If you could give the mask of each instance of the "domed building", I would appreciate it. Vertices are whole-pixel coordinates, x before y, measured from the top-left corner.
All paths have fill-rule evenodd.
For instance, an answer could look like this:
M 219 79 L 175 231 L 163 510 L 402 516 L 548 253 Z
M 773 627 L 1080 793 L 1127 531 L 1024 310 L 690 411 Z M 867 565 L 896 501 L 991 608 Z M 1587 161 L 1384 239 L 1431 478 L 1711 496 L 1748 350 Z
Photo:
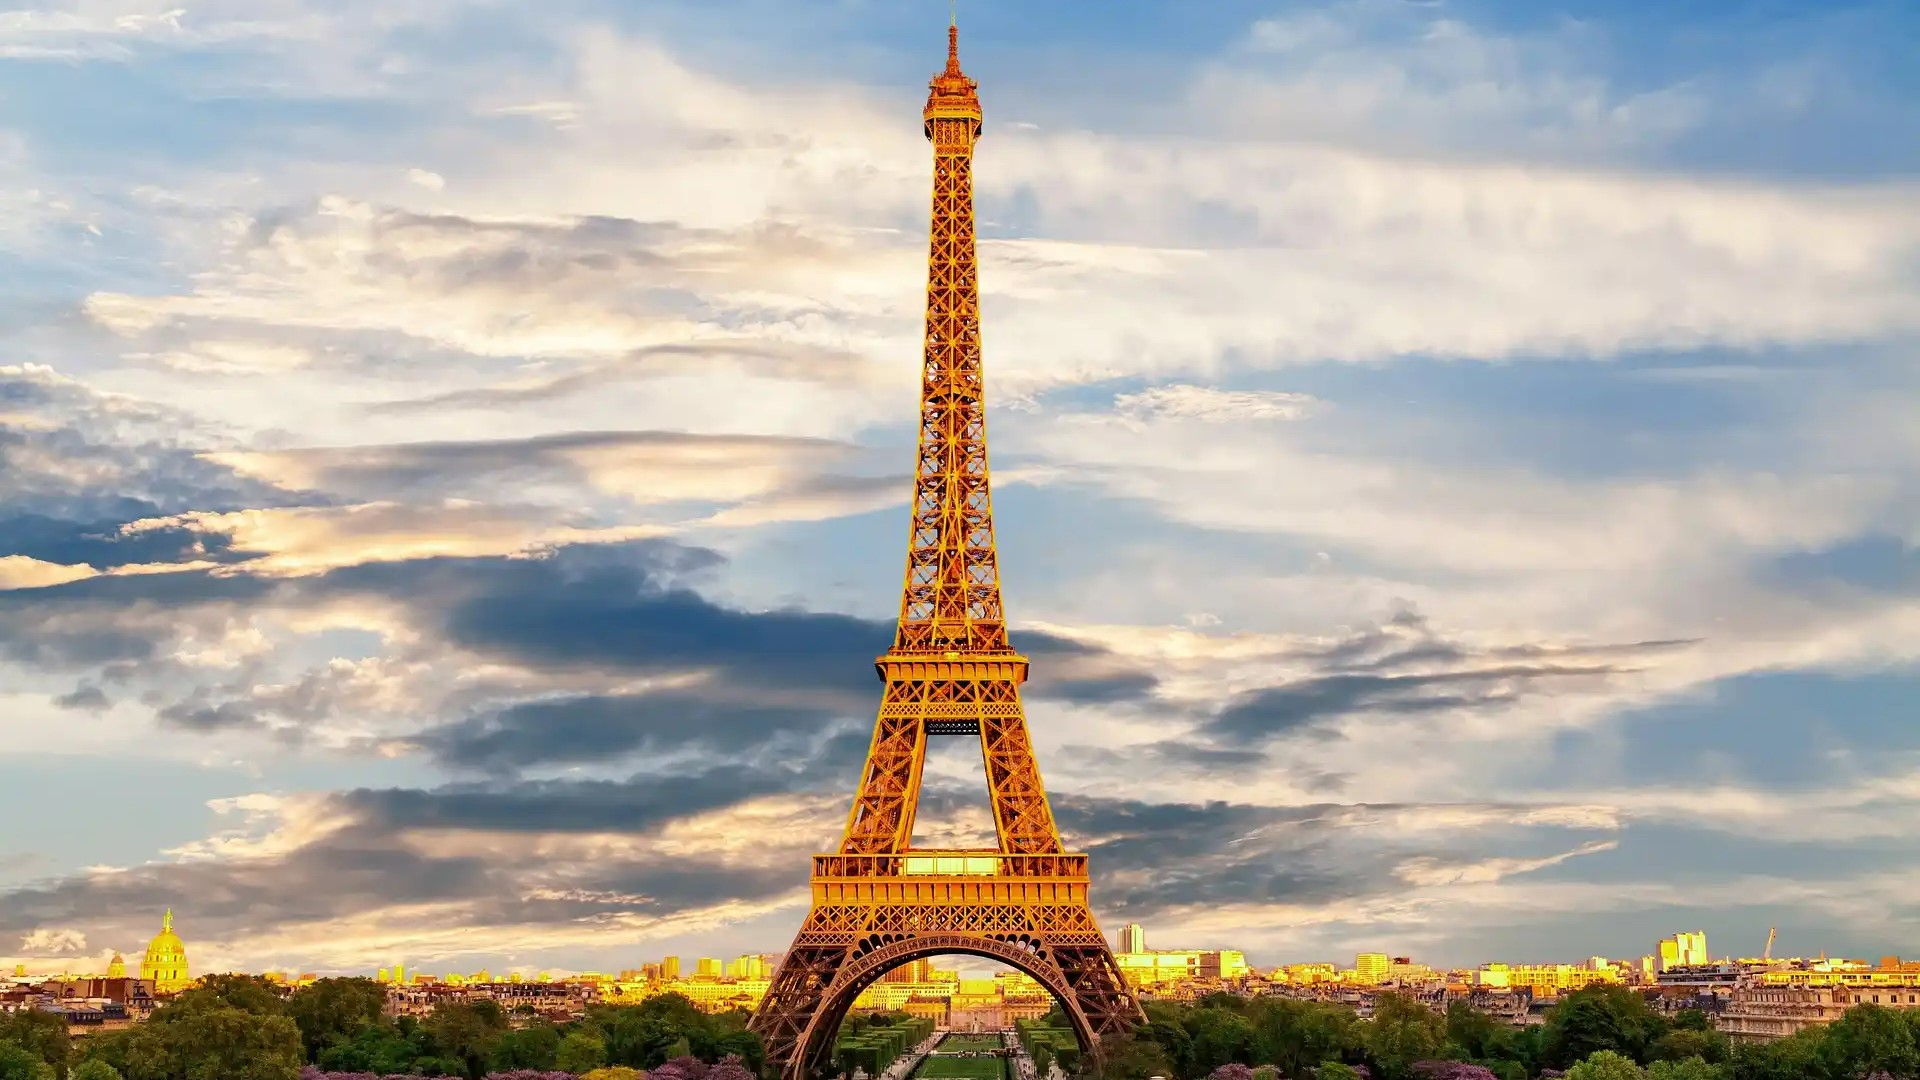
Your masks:
M 171 994 L 185 989 L 192 984 L 184 944 L 174 931 L 171 909 L 164 914 L 161 932 L 149 943 L 141 967 L 141 978 L 150 982 L 155 994 Z
M 120 953 L 115 952 L 112 957 L 106 973 L 106 978 L 126 978 L 126 972 L 124 959 Z

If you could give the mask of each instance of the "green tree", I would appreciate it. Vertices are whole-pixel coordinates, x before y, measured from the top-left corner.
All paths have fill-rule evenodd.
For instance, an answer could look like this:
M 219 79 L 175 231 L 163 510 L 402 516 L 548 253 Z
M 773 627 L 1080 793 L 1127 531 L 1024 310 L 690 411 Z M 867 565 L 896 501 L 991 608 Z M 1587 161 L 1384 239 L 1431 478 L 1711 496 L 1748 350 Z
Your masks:
M 126 1047 L 136 1029 L 129 1028 L 93 1034 L 81 1041 L 76 1049 L 81 1062 L 97 1061 L 107 1065 L 121 1075 L 125 1075 Z
M 1656 1060 L 1646 1070 L 1647 1080 L 1728 1080 L 1729 1070 L 1727 1066 L 1710 1063 L 1700 1056 L 1677 1060 Z
M 1644 1080 L 1645 1074 L 1631 1058 L 1611 1050 L 1600 1050 L 1574 1065 L 1566 1071 L 1565 1080 Z
M 35 1052 L 11 1039 L 0 1039 L 0 1080 L 54 1080 L 55 1070 Z
M 1479 1060 L 1497 1057 L 1496 1048 L 1503 1036 L 1505 1026 L 1489 1014 L 1464 1001 L 1454 1001 L 1449 1004 L 1445 1016 L 1445 1036 L 1449 1045 L 1457 1049 L 1459 1057 L 1464 1060 Z
M 1676 1027 L 1654 1041 L 1650 1049 L 1650 1055 L 1653 1061 L 1679 1061 L 1698 1057 L 1708 1063 L 1717 1063 L 1727 1060 L 1730 1050 L 1726 1036 L 1720 1032 L 1692 1027 Z
M 527 1022 L 525 1027 L 505 1032 L 498 1039 L 489 1058 L 490 1071 L 501 1072 L 516 1070 L 553 1071 L 561 1038 L 559 1031 L 553 1024 L 540 1020 Z
M 72 1052 L 65 1018 L 59 1014 L 36 1009 L 25 1009 L 0 1014 L 0 1040 L 9 1040 L 35 1055 L 54 1070 L 56 1076 L 66 1076 Z
M 123 1080 L 121 1074 L 112 1066 L 101 1060 L 95 1059 L 87 1059 L 73 1067 L 69 1074 L 69 1080 Z
M 1806 1080 L 1820 1076 L 1818 1059 L 1826 1035 L 1821 1029 L 1808 1028 L 1782 1039 L 1758 1043 L 1746 1043 L 1733 1047 L 1730 1062 L 1734 1080 Z
M 1145 1080 L 1153 1076 L 1179 1076 L 1162 1043 L 1142 1037 L 1137 1034 L 1110 1038 L 1101 1041 L 1102 1059 L 1101 1076 L 1106 1080 Z M 1178 1024 L 1170 1026 L 1179 1031 Z
M 1896 1011 L 1872 1004 L 1853 1006 L 1826 1029 L 1817 1057 L 1822 1069 L 1834 1080 L 1853 1080 L 1876 1073 L 1887 1073 L 1894 1077 L 1907 1078 L 1920 1073 L 1920 1049 L 1916 1048 L 1914 1029 Z
M 1567 995 L 1548 1013 L 1546 1025 L 1546 1063 L 1565 1068 L 1604 1049 L 1640 1061 L 1647 1060 L 1652 1042 L 1665 1032 L 1664 1022 L 1651 1011 L 1643 995 L 1620 986 L 1592 985 Z
M 1223 1009 L 1231 1012 L 1244 1013 L 1248 1011 L 1250 998 L 1224 991 L 1213 991 L 1201 996 L 1194 1004 L 1195 1009 Z
M 286 1005 L 277 986 L 259 975 L 217 974 L 205 977 L 195 986 L 181 993 L 154 1015 L 171 1010 L 176 1016 L 202 1009 L 231 1008 L 259 1016 L 280 1016 L 286 1014 Z
M 1688 1030 L 1705 1032 L 1714 1030 L 1711 1018 L 1702 1010 L 1694 1008 L 1678 1010 L 1671 1019 L 1671 1027 L 1676 1030 Z
M 382 1023 L 387 991 L 379 984 L 367 978 L 324 978 L 294 991 L 286 1001 L 286 1010 L 301 1032 L 308 1059 L 317 1061 L 319 1055 L 325 1048 L 350 1041 L 365 1029 Z
M 571 1031 L 562 1039 L 556 1052 L 554 1068 L 559 1071 L 582 1075 L 601 1068 L 607 1064 L 606 1044 L 591 1028 Z
M 485 1074 L 487 1064 L 495 1048 L 508 1029 L 507 1016 L 497 1001 L 483 999 L 469 1002 L 444 1002 L 436 1006 L 425 1024 L 439 1057 L 460 1063 L 463 1074 L 475 1080 Z
M 327 1071 L 389 1075 L 413 1072 L 423 1050 L 432 1057 L 432 1047 L 419 1045 L 428 1041 L 423 1037 L 418 1043 L 407 1035 L 399 1025 L 384 1020 L 361 1029 L 348 1039 L 332 1043 L 320 1051 L 314 1060 L 315 1064 Z
M 295 1080 L 305 1059 L 299 1028 L 285 1015 L 268 1015 L 225 1003 L 230 1000 L 246 1000 L 244 995 L 232 999 L 217 992 L 187 1001 L 189 991 L 154 1013 L 147 1023 L 134 1029 L 126 1047 L 124 1074 L 128 1080 Z
M 644 1069 L 653 1068 L 672 1058 L 689 1055 L 713 1062 L 730 1053 L 738 1055 L 749 1069 L 757 1070 L 764 1061 L 764 1046 L 758 1037 L 744 1029 L 748 1014 L 738 1010 L 713 1016 L 699 1012 L 684 995 L 663 993 L 635 1006 L 590 1006 L 581 1029 L 594 1031 L 604 1042 L 608 1063 Z M 870 1019 L 850 1017 L 844 1030 L 852 1032 L 872 1025 Z
M 1131 1036 L 1134 1042 L 1151 1044 L 1158 1047 L 1166 1065 L 1159 1073 L 1172 1077 L 1187 1077 L 1195 1075 L 1193 1065 L 1193 1040 L 1179 1020 L 1180 1014 L 1175 1010 L 1156 1008 L 1149 1010 L 1149 1022 L 1135 1029 Z
M 1049 1071 L 1054 1059 L 1054 1053 L 1050 1042 L 1040 1041 L 1034 1046 L 1030 1055 L 1034 1063 L 1036 1076 L 1043 1080 L 1049 1075 Z
M 1254 1025 L 1241 1011 L 1208 1006 L 1194 1009 L 1183 1018 L 1181 1025 L 1190 1037 L 1190 1048 L 1181 1075 L 1195 1077 L 1206 1075 L 1219 1066 L 1235 1063 L 1248 1064 L 1255 1059 L 1256 1032 Z
M 1384 1080 L 1408 1080 L 1413 1062 L 1437 1058 L 1445 1041 L 1446 1022 L 1415 999 L 1405 995 L 1388 993 L 1375 998 L 1373 1018 L 1362 1027 L 1362 1042 L 1368 1058 Z
M 1352 1010 L 1337 1005 L 1275 997 L 1262 997 L 1251 1001 L 1250 1016 L 1255 1028 L 1255 1057 L 1259 1062 L 1275 1065 L 1283 1076 L 1302 1077 L 1322 1062 L 1338 1059 L 1357 1045 L 1356 1018 Z
M 1359 1080 L 1360 1074 L 1356 1069 L 1337 1060 L 1329 1060 L 1319 1065 L 1315 1073 L 1316 1080 Z

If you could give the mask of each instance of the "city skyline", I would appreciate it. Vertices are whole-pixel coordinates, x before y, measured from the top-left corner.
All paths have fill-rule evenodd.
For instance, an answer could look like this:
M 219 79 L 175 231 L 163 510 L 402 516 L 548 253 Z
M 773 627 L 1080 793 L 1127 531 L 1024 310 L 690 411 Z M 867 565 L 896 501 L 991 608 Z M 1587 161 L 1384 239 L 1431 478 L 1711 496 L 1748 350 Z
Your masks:
M 611 976 L 645 970 L 665 979 L 701 977 L 769 978 L 781 952 L 752 949 L 706 956 L 670 954 L 645 957 L 634 963 L 606 964 L 577 969 L 535 965 L 510 965 L 503 968 L 418 965 L 401 956 L 367 969 L 319 968 L 294 963 L 241 972 L 259 974 L 374 977 L 383 982 L 406 975 L 436 980 L 449 977 L 472 978 L 479 972 L 516 979 L 538 975 L 561 979 L 587 975 Z M 1491 955 L 1466 964 L 1430 963 L 1426 958 L 1389 947 L 1364 949 L 1354 954 L 1356 966 L 1370 957 L 1420 965 L 1438 971 L 1466 971 L 1491 965 L 1557 966 L 1588 965 L 1601 960 L 1620 965 L 1651 964 L 1656 971 L 1666 967 L 1751 962 L 1764 954 L 1778 961 L 1842 961 L 1867 965 L 1897 954 L 1885 950 L 1846 958 L 1822 949 L 1789 954 L 1775 950 L 1775 937 L 1770 934 L 1761 949 L 1708 951 L 1705 931 L 1677 931 L 1653 943 L 1651 951 L 1615 954 L 1592 952 L 1554 956 Z M 135 943 L 131 950 L 108 947 L 86 955 L 12 960 L 13 974 L 34 977 L 100 975 L 124 964 L 123 956 L 147 954 L 139 968 L 142 978 L 156 962 L 169 970 L 161 975 L 178 983 L 186 966 L 182 941 L 175 933 L 173 911 L 165 912 L 159 938 Z M 1146 928 L 1129 922 L 1111 930 L 1112 947 L 1118 955 L 1228 953 L 1253 974 L 1294 967 L 1326 966 L 1339 969 L 1342 957 L 1251 957 L 1230 945 L 1197 947 L 1149 940 Z M 984 956 L 946 955 L 935 958 L 938 965 L 976 977 L 981 973 L 1019 975 L 1016 970 Z M 216 969 L 195 965 L 192 977 L 241 969 Z M 736 970 L 736 964 L 753 960 L 757 969 L 749 975 Z M 162 941 L 168 943 L 162 952 L 155 951 Z
M 1864 957 L 1897 950 L 1920 875 L 1905 858 L 1920 802 L 1920 735 L 1909 721 L 1920 654 L 1920 444 L 1914 443 L 1918 139 L 1895 104 L 1917 78 L 1888 51 L 1920 16 L 1868 5 L 1801 17 L 1673 15 L 1629 4 L 1551 25 L 1516 4 L 1234 3 L 1182 22 L 1171 2 L 1101 21 L 981 1 L 966 16 L 994 133 L 981 149 L 981 270 L 1009 627 L 1035 667 L 1026 702 L 1062 838 L 1094 862 L 1091 907 L 1105 927 L 1148 921 L 1185 945 L 1281 956 L 1350 955 L 1386 942 L 1450 965 L 1470 954 L 1604 956 L 1688 926 Z M 149 910 L 193 911 L 203 968 L 590 967 L 594 958 L 777 949 L 807 907 L 804 860 L 837 833 L 873 719 L 873 657 L 888 640 L 908 485 L 926 171 L 917 108 L 943 14 L 856 2 L 826 14 L 767 4 L 562 4 L 538 18 L 485 5 L 405 3 L 374 16 L 288 0 L 265 12 L 223 0 L 185 13 L 56 9 L 0 28 L 0 92 L 29 106 L 0 142 L 9 188 L 0 410 L 0 820 L 31 824 L 0 839 L 0 963 L 82 954 L 139 933 Z M 965 747 L 929 758 L 920 846 L 968 847 L 993 832 Z

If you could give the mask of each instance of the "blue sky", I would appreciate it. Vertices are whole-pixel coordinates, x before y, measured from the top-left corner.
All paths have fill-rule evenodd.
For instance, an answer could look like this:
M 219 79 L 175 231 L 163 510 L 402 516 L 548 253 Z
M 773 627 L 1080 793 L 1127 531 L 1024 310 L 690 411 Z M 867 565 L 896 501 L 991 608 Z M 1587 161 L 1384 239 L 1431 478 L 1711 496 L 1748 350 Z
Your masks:
M 1674 930 L 1705 928 L 1717 952 L 1753 952 L 1776 925 L 1782 953 L 1877 955 L 1911 948 L 1920 745 L 1911 716 L 1920 682 L 1920 132 L 1910 4 L 963 2 L 963 57 L 988 111 L 977 171 L 996 502 L 1008 609 L 1036 667 L 1028 713 L 1063 829 L 1093 855 L 1102 923 L 1144 922 L 1154 944 L 1243 948 L 1260 965 L 1387 950 L 1445 964 L 1638 956 Z M 942 54 L 945 4 L 884 2 L 561 3 L 74 0 L 0 21 L 0 821 L 0 962 L 63 970 L 138 947 L 170 904 L 202 968 L 622 969 L 659 955 L 779 950 L 804 911 L 806 854 L 836 838 L 877 699 L 869 658 L 887 642 L 904 540 L 930 167 L 917 113 Z M 986 828 L 975 767 L 959 752 L 936 759 L 923 840 L 965 842 Z

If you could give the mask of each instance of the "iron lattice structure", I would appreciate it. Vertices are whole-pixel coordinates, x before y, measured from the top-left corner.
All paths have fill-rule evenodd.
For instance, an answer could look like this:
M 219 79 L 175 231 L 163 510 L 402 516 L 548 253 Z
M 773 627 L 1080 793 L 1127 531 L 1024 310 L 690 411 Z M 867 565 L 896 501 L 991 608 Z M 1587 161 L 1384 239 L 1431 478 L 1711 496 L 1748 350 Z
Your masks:
M 935 151 L 919 440 L 908 559 L 895 641 L 875 665 L 886 686 L 872 741 L 839 851 L 813 857 L 812 907 L 751 1023 L 787 1080 L 805 1080 L 825 1067 L 834 1035 L 855 997 L 888 970 L 920 957 L 957 952 L 999 960 L 1032 976 L 1058 1000 L 1084 1048 L 1096 1052 L 1100 1036 L 1126 1030 L 1144 1018 L 1089 908 L 1087 856 L 1063 849 L 1032 751 L 1019 694 L 1029 662 L 1009 646 L 1003 618 L 989 491 L 971 167 L 983 120 L 975 83 L 958 66 L 957 30 L 950 28 L 947 68 L 931 81 L 923 128 Z M 999 847 L 974 851 L 915 851 L 910 846 L 928 739 L 936 735 L 976 735 L 981 744 Z

